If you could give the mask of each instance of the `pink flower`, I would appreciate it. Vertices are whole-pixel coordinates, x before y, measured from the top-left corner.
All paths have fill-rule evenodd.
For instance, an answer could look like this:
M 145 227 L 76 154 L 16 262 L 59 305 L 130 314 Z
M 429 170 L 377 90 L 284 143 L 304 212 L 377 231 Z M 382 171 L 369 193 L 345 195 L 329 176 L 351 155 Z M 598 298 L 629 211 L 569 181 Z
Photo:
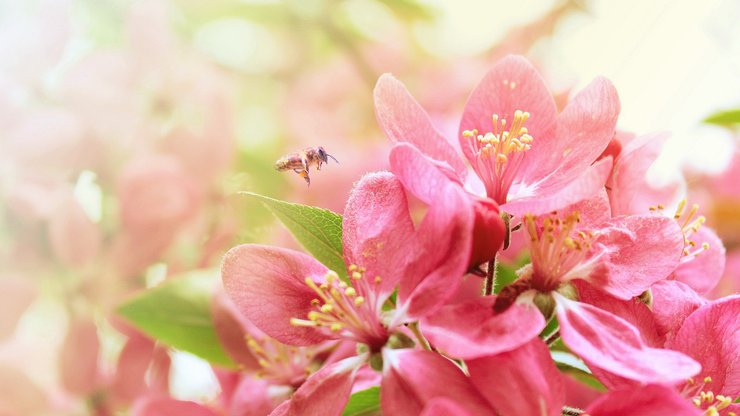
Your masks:
M 593 195 L 603 186 L 609 173 L 609 160 L 592 165 L 607 146 L 614 133 L 620 104 L 611 82 L 598 78 L 572 99 L 562 113 L 558 115 L 554 100 L 538 73 L 524 58 L 509 55 L 495 65 L 472 93 L 465 107 L 458 137 L 463 153 L 484 185 L 487 196 L 499 204 L 509 214 L 539 214 L 558 209 Z M 392 141 L 412 144 L 427 156 L 447 166 L 450 175 L 462 183 L 466 173 L 465 164 L 454 149 L 432 125 L 427 115 L 402 84 L 390 75 L 382 75 L 375 89 L 376 116 L 385 133 Z
M 469 252 L 459 247 L 469 247 L 472 213 L 463 209 L 467 197 L 458 187 L 446 186 L 435 189 L 434 196 L 409 190 L 419 199 L 430 202 L 427 212 L 416 230 L 411 220 L 403 188 L 393 175 L 386 172 L 366 175 L 356 186 L 349 198 L 343 221 L 343 247 L 349 278 L 347 283 L 311 257 L 295 251 L 256 245 L 240 245 L 227 253 L 222 271 L 225 289 L 240 311 L 263 332 L 281 342 L 294 345 L 310 345 L 333 339 L 349 340 L 365 345 L 361 354 L 327 366 L 309 378 L 298 390 L 291 401 L 290 412 L 335 414 L 342 410 L 359 368 L 369 360 L 378 369 L 378 359 L 395 356 L 389 349 L 412 346 L 403 324 L 420 318 L 432 312 L 454 294 L 468 265 Z M 384 313 L 383 306 L 398 285 L 398 293 L 394 310 Z M 393 363 L 385 361 L 384 368 Z
M 644 416 L 661 416 L 665 415 L 698 416 L 702 414 L 668 387 L 653 385 L 649 386 L 629 389 L 618 390 L 611 392 L 585 409 L 585 414 L 592 416 L 619 416 L 627 414 L 632 414 Z
M 537 307 L 548 319 L 555 311 L 560 325 L 560 334 L 567 345 L 591 365 L 626 378 L 648 382 L 676 384 L 699 372 L 698 363 L 683 354 L 654 348 L 644 343 L 635 327 L 612 313 L 571 299 L 576 297 L 571 282 L 577 281 L 621 299 L 630 299 L 648 289 L 652 283 L 666 278 L 677 267 L 683 246 L 683 237 L 677 224 L 671 219 L 653 215 L 609 218 L 608 209 L 604 210 L 606 199 L 603 195 L 574 205 L 560 215 L 553 214 L 539 217 L 525 216 L 524 224 L 530 239 L 531 264 L 519 271 L 520 279 L 505 288 L 495 300 L 493 310 L 484 308 L 485 302 L 469 303 L 465 316 L 453 307 L 444 308 L 424 321 L 423 329 L 435 346 L 464 358 L 474 358 L 508 350 L 516 345 L 514 337 L 533 339 L 544 327 L 545 321 L 534 312 Z M 472 329 L 465 323 L 457 323 L 469 317 L 486 328 L 497 328 L 482 334 Z M 513 336 L 505 329 L 514 327 Z M 485 339 L 487 346 L 481 346 L 478 342 Z
M 713 406 L 715 411 L 726 409 L 740 391 L 740 326 L 737 317 L 740 312 L 740 296 L 732 296 L 709 303 L 702 299 L 686 285 L 676 281 L 666 280 L 652 286 L 653 295 L 652 312 L 641 302 L 619 300 L 593 291 L 580 291 L 587 296 L 581 299 L 601 308 L 606 308 L 638 327 L 642 338 L 651 345 L 681 352 L 701 363 L 701 373 L 684 380 L 674 390 L 687 402 L 711 414 Z M 609 388 L 621 389 L 635 387 L 641 380 L 629 380 L 599 371 L 593 373 Z

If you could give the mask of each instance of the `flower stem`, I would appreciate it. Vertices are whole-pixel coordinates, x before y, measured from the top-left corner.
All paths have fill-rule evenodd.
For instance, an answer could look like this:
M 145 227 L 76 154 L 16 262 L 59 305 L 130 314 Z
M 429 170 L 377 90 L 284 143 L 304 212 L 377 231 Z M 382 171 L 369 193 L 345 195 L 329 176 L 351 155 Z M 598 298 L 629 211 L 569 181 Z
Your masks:
M 487 270 L 487 274 L 483 291 L 483 296 L 488 296 L 493 294 L 496 280 L 496 271 L 497 255 L 493 259 L 488 262 Z
M 573 407 L 567 406 L 563 406 L 562 411 L 563 412 L 561 412 L 563 416 L 578 416 L 583 414 L 584 412 L 583 410 Z
M 556 329 L 556 330 L 548 335 L 544 340 L 544 341 L 548 346 L 549 347 L 553 345 L 560 337 L 559 329 Z
M 426 350 L 432 350 L 432 349 L 429 343 L 421 333 L 418 327 L 418 322 L 413 322 L 406 325 L 410 329 L 417 339 L 420 345 Z

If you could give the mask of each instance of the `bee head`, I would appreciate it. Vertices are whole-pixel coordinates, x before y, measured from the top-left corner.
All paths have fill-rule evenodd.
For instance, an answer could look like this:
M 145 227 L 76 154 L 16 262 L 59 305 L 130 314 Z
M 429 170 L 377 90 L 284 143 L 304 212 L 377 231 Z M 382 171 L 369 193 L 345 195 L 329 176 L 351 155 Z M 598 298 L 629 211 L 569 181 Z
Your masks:
M 317 149 L 317 150 L 320 160 L 327 164 L 328 161 L 328 155 L 324 148 L 321 146 L 320 145 Z

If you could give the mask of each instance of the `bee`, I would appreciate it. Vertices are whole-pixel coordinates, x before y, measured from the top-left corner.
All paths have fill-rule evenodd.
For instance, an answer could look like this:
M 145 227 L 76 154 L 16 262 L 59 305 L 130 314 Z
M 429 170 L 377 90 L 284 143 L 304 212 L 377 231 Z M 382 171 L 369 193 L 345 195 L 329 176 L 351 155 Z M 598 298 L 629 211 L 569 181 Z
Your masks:
M 276 170 L 281 171 L 291 170 L 303 177 L 310 187 L 310 182 L 309 169 L 311 165 L 316 165 L 317 170 L 321 169 L 322 164 L 328 163 L 328 157 L 338 163 L 336 158 L 326 152 L 322 146 L 306 148 L 300 152 L 290 154 L 282 157 L 276 161 L 274 166 Z

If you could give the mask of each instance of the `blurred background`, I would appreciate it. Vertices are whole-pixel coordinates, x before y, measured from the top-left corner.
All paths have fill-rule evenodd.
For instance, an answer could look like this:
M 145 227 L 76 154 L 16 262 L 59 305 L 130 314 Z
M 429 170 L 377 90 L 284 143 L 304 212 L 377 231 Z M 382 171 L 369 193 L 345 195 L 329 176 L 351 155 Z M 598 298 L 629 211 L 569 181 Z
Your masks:
M 466 96 L 496 60 L 510 53 L 525 54 L 538 67 L 562 102 L 598 75 L 612 79 L 623 101 L 619 128 L 638 134 L 667 130 L 673 133 L 650 175 L 656 183 L 685 176 L 691 202 L 697 201 L 728 247 L 727 275 L 716 295 L 739 290 L 740 257 L 731 253 L 740 242 L 740 159 L 736 151 L 740 89 L 740 3 L 733 0 L 684 1 L 526 0 L 516 2 L 460 0 L 144 0 L 0 0 L 0 415 L 46 415 L 126 414 L 141 396 L 160 394 L 188 400 L 213 401 L 220 388 L 206 361 L 154 342 L 115 315 L 115 308 L 127 298 L 177 276 L 197 272 L 217 276 L 221 257 L 228 248 L 245 241 L 296 245 L 265 209 L 236 192 L 249 191 L 341 212 L 352 184 L 367 172 L 385 168 L 389 145 L 376 126 L 371 92 L 380 73 L 390 72 L 403 81 L 452 141 Z M 281 155 L 320 145 L 340 161 L 313 172 L 310 188 L 297 174 L 275 172 L 273 164 Z

